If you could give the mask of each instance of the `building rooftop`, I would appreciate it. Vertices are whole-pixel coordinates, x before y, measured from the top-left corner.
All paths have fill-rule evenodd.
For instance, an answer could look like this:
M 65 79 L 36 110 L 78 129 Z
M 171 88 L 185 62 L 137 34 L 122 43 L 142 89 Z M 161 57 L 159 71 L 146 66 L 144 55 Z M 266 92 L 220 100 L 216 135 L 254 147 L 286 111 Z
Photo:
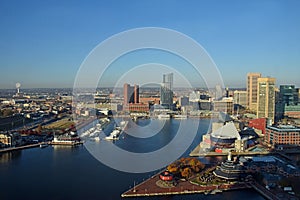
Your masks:
M 262 162 L 271 163 L 272 162 L 273 163 L 277 161 L 273 158 L 275 157 L 269 156 L 263 156 L 261 157 L 252 157 L 252 161 L 255 162 Z
M 211 135 L 216 138 L 220 138 L 224 139 L 229 138 L 236 138 L 240 140 L 241 139 L 240 135 L 237 130 L 233 122 L 229 122 L 225 124 L 225 125 L 213 132 L 212 133 Z
M 297 131 L 295 132 L 300 132 L 300 128 L 292 125 L 280 125 L 276 126 L 269 126 L 266 128 L 280 132 L 283 131 L 281 132 L 286 132 L 286 131 L 290 132 Z

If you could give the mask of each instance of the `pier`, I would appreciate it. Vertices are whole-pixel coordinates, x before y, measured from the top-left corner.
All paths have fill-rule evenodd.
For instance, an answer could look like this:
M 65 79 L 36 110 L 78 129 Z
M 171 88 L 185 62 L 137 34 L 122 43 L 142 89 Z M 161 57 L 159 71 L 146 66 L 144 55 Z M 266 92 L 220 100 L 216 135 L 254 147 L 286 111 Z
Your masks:
M 57 145 L 70 146 L 74 146 L 83 144 L 83 141 L 80 141 L 76 142 L 49 142 L 49 145 Z
M 254 189 L 264 197 L 269 200 L 280 200 L 280 198 L 279 198 L 274 194 L 262 186 L 255 182 L 251 183 L 250 184 L 253 189 Z
M 135 197 L 158 196 L 173 195 L 196 194 L 214 194 L 219 193 L 225 191 L 241 189 L 248 189 L 252 187 L 247 184 L 241 183 L 232 183 L 216 185 L 206 185 L 208 186 L 192 184 L 192 182 L 179 180 L 176 186 L 170 187 L 162 187 L 157 184 L 160 180 L 159 176 L 160 172 L 145 181 L 135 186 L 122 194 L 121 193 L 121 197 Z
M 38 147 L 42 144 L 44 143 L 35 143 L 37 144 L 33 144 L 16 147 L 12 147 L 3 149 L 0 150 L 0 153 L 4 153 L 18 150 L 22 150 L 25 149 Z
M 227 156 L 228 154 L 228 152 L 224 153 L 218 152 L 206 152 L 202 151 L 200 145 L 198 145 L 189 155 L 189 156 L 194 157 L 203 157 L 208 156 L 206 157 L 219 156 Z M 246 151 L 244 152 L 231 152 L 232 155 L 247 156 L 264 155 L 276 154 L 274 153 L 276 152 L 262 151 Z

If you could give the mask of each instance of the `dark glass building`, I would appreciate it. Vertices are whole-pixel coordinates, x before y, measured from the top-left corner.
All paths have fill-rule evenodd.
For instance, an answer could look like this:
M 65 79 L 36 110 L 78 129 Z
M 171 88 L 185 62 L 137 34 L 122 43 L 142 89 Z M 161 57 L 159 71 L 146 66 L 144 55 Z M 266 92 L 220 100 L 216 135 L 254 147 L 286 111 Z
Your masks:
M 164 74 L 163 77 L 163 81 L 161 85 L 160 92 L 160 104 L 164 107 L 168 109 L 172 109 L 173 105 L 173 73 L 169 73 L 171 74 Z

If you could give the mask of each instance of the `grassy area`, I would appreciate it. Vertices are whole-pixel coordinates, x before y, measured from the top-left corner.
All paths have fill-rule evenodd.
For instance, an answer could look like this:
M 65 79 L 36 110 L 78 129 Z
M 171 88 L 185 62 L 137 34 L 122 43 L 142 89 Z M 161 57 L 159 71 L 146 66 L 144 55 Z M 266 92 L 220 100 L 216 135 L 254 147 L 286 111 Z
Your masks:
M 73 125 L 75 125 L 75 123 L 69 118 L 66 118 L 62 119 L 58 121 L 54 122 L 43 127 L 45 129 L 62 129 L 60 130 L 69 128 Z

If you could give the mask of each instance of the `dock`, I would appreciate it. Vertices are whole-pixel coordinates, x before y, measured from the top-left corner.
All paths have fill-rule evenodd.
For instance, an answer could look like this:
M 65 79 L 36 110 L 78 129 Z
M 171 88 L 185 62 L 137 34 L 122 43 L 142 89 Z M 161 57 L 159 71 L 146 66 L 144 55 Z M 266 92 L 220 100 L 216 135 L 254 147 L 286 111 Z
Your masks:
M 52 145 L 57 145 L 70 146 L 74 146 L 83 144 L 83 141 L 79 141 L 77 142 L 50 142 L 47 144 Z
M 198 145 L 189 155 L 189 156 L 194 157 L 204 157 L 221 156 L 227 156 L 228 154 L 229 153 L 213 152 L 207 152 L 201 151 L 200 145 Z M 274 155 L 274 152 L 264 151 L 247 151 L 243 152 L 231 152 L 232 155 L 248 156 L 263 155 L 268 155 L 273 153 Z
M 0 150 L 0 153 L 4 153 L 9 152 L 20 150 L 31 148 L 39 147 L 41 143 L 37 143 L 35 144 L 25 145 L 16 147 L 12 147 L 3 149 Z
M 249 184 L 252 185 L 250 186 L 254 189 L 264 197 L 269 200 L 280 200 L 280 198 L 262 186 L 254 182 Z

